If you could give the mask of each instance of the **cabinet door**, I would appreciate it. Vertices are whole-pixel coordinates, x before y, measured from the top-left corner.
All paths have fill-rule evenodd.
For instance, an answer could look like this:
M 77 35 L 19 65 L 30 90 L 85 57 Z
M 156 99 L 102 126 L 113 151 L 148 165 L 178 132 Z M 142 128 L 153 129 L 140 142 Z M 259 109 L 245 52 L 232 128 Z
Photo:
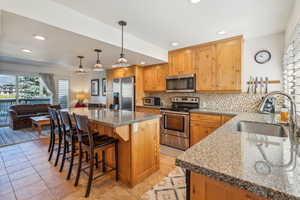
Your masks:
M 192 63 L 192 51 L 189 49 L 184 49 L 182 50 L 178 50 L 170 52 L 169 53 L 169 76 L 176 75 L 182 75 L 195 73 L 193 72 Z
M 237 39 L 233 40 L 225 41 L 217 43 L 216 47 L 217 55 L 217 73 L 216 71 L 217 90 L 226 91 L 237 91 L 241 89 L 241 39 Z
M 227 115 L 222 115 L 222 119 L 221 122 L 222 120 L 221 124 L 225 124 L 225 123 L 230 120 L 235 116 Z
M 197 143 L 206 137 L 216 129 L 218 128 L 216 127 L 206 127 L 202 124 L 196 123 L 198 122 L 191 122 L 190 131 L 190 146 L 191 146 Z
M 168 65 L 166 64 L 158 64 L 160 65 L 155 65 L 147 67 L 144 68 L 144 91 L 154 92 L 158 92 L 165 91 L 166 85 L 166 81 L 165 81 L 168 71 Z
M 154 77 L 156 76 L 156 72 L 154 68 L 152 67 L 145 67 L 144 70 L 144 74 L 143 72 L 144 77 L 142 78 L 144 78 L 144 82 L 143 87 L 144 87 L 144 91 L 153 91 L 155 87 L 154 82 Z
M 153 84 L 155 85 L 155 90 L 153 91 L 165 91 L 166 89 L 166 78 L 168 71 L 168 64 L 159 64 L 161 65 L 156 65 L 155 68 L 155 80 L 153 80 Z
M 193 50 L 193 68 L 196 74 L 196 90 L 199 91 L 211 91 L 216 90 L 216 49 L 215 45 L 211 45 L 213 46 L 204 47 L 200 47 Z
M 192 172 L 191 174 L 190 185 L 190 194 L 191 200 L 267 200 L 266 198 L 260 197 L 256 195 L 246 191 L 230 185 L 220 182 L 208 177 Z

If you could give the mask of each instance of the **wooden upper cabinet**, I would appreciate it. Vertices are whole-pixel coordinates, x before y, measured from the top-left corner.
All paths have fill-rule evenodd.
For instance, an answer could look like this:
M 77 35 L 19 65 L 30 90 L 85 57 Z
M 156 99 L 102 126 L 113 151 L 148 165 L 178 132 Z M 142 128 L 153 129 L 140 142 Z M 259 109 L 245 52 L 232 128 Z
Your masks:
M 242 36 L 238 36 L 232 38 L 216 41 L 172 51 L 169 52 L 169 76 L 176 75 L 196 74 L 196 90 L 202 92 L 214 92 L 218 93 L 239 92 L 241 91 L 241 67 L 242 59 L 241 61 L 242 47 Z
M 166 87 L 166 81 L 165 81 L 168 71 L 168 64 L 157 64 L 159 65 L 155 65 L 149 66 L 144 68 L 144 91 L 153 92 L 158 92 L 165 91 Z
M 193 70 L 195 71 L 196 75 L 196 90 L 199 91 L 208 91 L 215 90 L 216 84 L 216 50 L 215 45 L 210 46 L 197 48 L 196 47 L 193 51 Z
M 181 50 L 177 50 L 169 52 L 169 71 L 168 75 L 170 76 L 179 75 L 183 75 L 192 74 L 194 73 L 192 65 L 192 50 L 188 49 L 183 49 Z
M 241 89 L 241 50 L 242 42 L 241 38 L 238 39 L 230 40 L 222 42 L 218 42 L 216 45 L 217 69 L 216 76 L 217 90 L 226 91 L 240 91 Z

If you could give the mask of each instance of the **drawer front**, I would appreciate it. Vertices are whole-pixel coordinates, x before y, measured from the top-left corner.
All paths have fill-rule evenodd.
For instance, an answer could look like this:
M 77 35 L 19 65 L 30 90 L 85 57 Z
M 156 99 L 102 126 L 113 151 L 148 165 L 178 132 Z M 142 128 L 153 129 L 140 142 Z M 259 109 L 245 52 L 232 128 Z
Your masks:
M 191 124 L 193 123 L 197 123 L 199 125 L 203 125 L 205 127 L 219 127 L 221 124 L 221 115 L 205 114 L 198 114 L 192 113 L 190 117 L 191 117 Z
M 139 112 L 143 112 L 155 114 L 160 114 L 160 109 L 148 108 L 136 107 L 136 111 Z

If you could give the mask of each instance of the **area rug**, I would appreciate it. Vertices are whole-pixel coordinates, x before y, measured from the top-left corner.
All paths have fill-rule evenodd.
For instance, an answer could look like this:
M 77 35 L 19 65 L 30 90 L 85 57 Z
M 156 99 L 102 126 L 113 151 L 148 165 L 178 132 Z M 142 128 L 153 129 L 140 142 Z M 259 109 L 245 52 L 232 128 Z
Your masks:
M 1 127 L 0 130 L 0 147 L 10 145 L 26 142 L 39 139 L 42 138 L 48 137 L 50 131 L 49 130 L 49 129 L 44 130 L 40 136 L 37 131 L 32 130 L 32 128 L 29 128 L 18 130 L 15 131 L 8 127 Z
M 152 189 L 148 191 L 144 194 L 143 195 L 141 199 L 144 200 L 185 200 L 186 198 L 186 188 L 185 173 L 183 169 L 179 167 L 176 167 L 173 171 L 168 174 L 168 176 L 163 179 L 159 184 L 155 185 Z

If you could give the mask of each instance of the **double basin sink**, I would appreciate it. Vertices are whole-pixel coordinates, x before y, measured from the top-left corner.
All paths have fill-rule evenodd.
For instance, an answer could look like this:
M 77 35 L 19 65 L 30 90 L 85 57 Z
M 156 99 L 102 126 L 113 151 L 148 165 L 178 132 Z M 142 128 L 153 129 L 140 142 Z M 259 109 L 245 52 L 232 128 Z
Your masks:
M 288 136 L 286 132 L 284 127 L 282 125 L 272 124 L 263 123 L 259 122 L 245 121 L 240 121 L 237 126 L 237 131 L 251 133 L 255 134 L 259 134 L 269 136 L 286 137 Z

